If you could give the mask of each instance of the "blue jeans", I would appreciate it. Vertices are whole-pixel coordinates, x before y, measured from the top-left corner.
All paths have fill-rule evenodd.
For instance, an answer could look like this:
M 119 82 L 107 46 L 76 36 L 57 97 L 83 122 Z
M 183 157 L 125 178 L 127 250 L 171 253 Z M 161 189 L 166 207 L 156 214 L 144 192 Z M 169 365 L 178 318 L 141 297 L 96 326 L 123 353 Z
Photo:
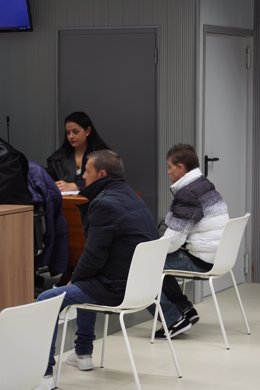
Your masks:
M 160 303 L 163 311 L 167 327 L 169 327 L 177 321 L 179 320 L 185 310 L 193 306 L 192 304 L 183 293 L 175 277 L 166 275 L 164 279 Z M 190 271 L 206 272 L 207 270 L 201 267 L 193 261 L 192 257 L 188 255 L 187 250 L 180 249 L 176 251 L 167 255 L 165 264 L 164 269 L 172 269 Z M 154 314 L 155 307 L 151 306 L 148 309 L 151 314 Z
M 93 351 L 93 342 L 95 338 L 94 330 L 95 326 L 96 317 L 96 313 L 84 310 L 78 309 L 77 312 L 77 328 L 75 344 L 75 350 L 78 355 L 91 355 Z M 64 286 L 55 288 L 45 291 L 38 296 L 37 301 L 39 301 L 51 298 L 66 292 L 66 294 L 62 303 L 60 312 L 66 307 L 73 304 L 88 303 L 95 303 L 91 297 L 74 284 Z M 48 365 L 45 375 L 49 375 L 52 374 L 55 363 L 54 354 L 55 356 L 55 347 L 57 335 L 58 327 L 58 321 L 57 321 L 54 332 L 51 347 Z

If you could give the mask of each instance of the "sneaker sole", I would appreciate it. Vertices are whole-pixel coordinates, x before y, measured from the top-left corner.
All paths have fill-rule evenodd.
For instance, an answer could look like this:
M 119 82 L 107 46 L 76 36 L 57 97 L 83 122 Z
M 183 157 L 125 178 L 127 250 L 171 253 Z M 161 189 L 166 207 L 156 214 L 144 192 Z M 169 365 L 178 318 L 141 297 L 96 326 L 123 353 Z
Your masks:
M 84 366 L 77 365 L 78 369 L 82 371 L 89 371 L 93 369 L 94 367 L 94 365 L 86 367 Z
M 188 319 L 189 321 L 192 325 L 196 324 L 199 320 L 200 319 L 199 316 L 194 316 Z
M 188 325 L 179 330 L 174 332 L 173 330 L 170 330 L 169 333 L 171 339 L 180 334 L 190 329 L 192 325 L 190 322 Z
M 84 371 L 88 371 L 93 369 L 95 365 L 87 366 L 82 365 L 76 361 L 72 360 L 67 360 L 64 362 L 68 365 L 70 365 L 78 368 L 79 370 Z

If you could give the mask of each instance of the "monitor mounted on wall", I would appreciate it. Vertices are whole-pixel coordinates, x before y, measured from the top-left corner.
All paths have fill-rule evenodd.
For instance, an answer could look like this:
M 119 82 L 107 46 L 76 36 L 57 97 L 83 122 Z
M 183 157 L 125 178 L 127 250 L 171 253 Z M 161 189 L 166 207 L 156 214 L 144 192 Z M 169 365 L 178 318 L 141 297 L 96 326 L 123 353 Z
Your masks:
M 32 31 L 32 23 L 30 9 L 29 0 L 0 0 L 0 32 L 17 31 Z

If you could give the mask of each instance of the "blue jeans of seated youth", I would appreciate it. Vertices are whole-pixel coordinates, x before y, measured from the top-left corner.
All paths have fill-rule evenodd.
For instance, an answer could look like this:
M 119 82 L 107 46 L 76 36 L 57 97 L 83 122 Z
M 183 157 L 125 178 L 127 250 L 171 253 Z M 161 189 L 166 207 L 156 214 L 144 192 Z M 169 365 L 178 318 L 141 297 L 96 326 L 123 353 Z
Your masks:
M 96 317 L 96 313 L 83 310 L 77 309 L 77 328 L 75 344 L 75 350 L 78 355 L 91 355 L 93 350 L 93 342 L 95 338 L 94 330 L 95 326 Z M 45 291 L 38 296 L 37 301 L 48 299 L 59 295 L 66 291 L 66 294 L 62 303 L 60 312 L 66 307 L 73 304 L 88 303 L 95 303 L 91 297 L 74 284 L 64 286 L 55 288 Z M 51 347 L 48 365 L 45 375 L 49 375 L 52 374 L 55 363 L 54 354 L 55 356 L 55 347 L 57 335 L 58 327 L 58 323 L 57 321 L 55 328 L 53 337 Z
M 164 281 L 160 302 L 163 312 L 167 326 L 168 328 L 177 321 L 178 321 L 185 309 L 191 307 L 192 303 L 188 301 L 187 297 L 183 294 L 181 289 L 175 277 L 169 276 L 165 276 Z M 190 271 L 206 272 L 205 270 L 194 263 L 191 258 L 187 255 L 187 251 L 180 249 L 176 251 L 167 255 L 165 264 L 164 269 L 172 269 Z M 154 305 L 148 308 L 149 312 L 154 315 L 155 308 Z M 167 284 L 171 287 L 169 292 L 167 288 Z

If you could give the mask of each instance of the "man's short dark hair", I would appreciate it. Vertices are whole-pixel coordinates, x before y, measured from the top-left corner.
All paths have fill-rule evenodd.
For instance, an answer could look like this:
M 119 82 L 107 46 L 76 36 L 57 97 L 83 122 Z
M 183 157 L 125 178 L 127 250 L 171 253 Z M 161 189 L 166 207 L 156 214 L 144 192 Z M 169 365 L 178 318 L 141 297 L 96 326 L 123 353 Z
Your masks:
M 88 156 L 88 159 L 93 158 L 94 160 L 93 164 L 96 170 L 98 171 L 102 170 L 106 170 L 108 176 L 113 176 L 122 177 L 124 174 L 124 165 L 122 160 L 120 156 L 112 150 L 105 149 L 103 150 L 99 150 L 91 152 Z
M 172 161 L 170 162 L 176 165 L 180 163 L 184 165 L 187 171 L 188 172 L 194 169 L 199 167 L 199 162 L 198 157 L 195 150 L 192 145 L 186 144 L 182 144 L 181 143 L 174 145 L 167 153 L 167 160 L 168 160 Z

